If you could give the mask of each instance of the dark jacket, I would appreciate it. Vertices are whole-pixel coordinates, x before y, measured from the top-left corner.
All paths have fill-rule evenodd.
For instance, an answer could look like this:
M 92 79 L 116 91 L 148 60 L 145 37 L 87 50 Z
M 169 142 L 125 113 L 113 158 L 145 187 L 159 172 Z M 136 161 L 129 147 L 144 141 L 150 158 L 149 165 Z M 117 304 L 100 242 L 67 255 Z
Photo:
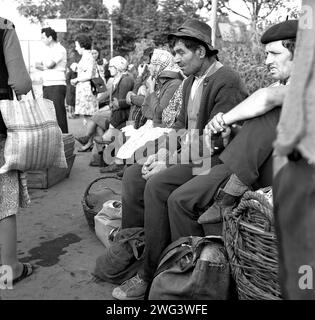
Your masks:
M 115 87 L 112 93 L 112 98 L 117 98 L 119 103 L 119 109 L 117 110 L 112 111 L 112 115 L 110 121 L 111 124 L 116 128 L 126 121 L 128 120 L 130 110 L 130 106 L 126 102 L 126 96 L 128 92 L 133 90 L 134 85 L 134 81 L 133 77 L 129 74 L 128 75 L 127 73 L 122 75 L 121 79 Z
M 199 145 L 202 149 L 203 143 L 203 130 L 208 122 L 218 113 L 221 112 L 226 113 L 246 98 L 248 94 L 244 85 L 238 74 L 229 68 L 224 66 L 210 76 L 205 78 L 203 85 L 203 89 L 197 121 L 197 129 L 199 129 L 200 140 Z M 183 87 L 183 105 L 176 121 L 173 126 L 174 130 L 184 129 L 188 129 L 188 117 L 187 108 L 192 85 L 195 77 L 191 76 L 185 80 Z M 216 154 L 212 159 L 212 164 L 216 164 L 218 160 L 218 154 L 224 149 L 221 137 L 214 137 L 210 137 L 215 140 L 215 144 L 218 148 Z M 203 155 L 204 150 L 200 150 L 198 154 Z
M 160 75 L 157 82 L 156 86 L 159 91 L 159 95 L 157 95 L 156 91 L 150 94 L 145 98 L 142 109 L 142 112 L 145 117 L 153 120 L 154 125 L 157 126 L 162 123 L 162 113 L 169 103 L 170 100 L 181 83 L 183 79 L 179 72 L 167 71 L 163 71 Z
M 19 95 L 25 94 L 30 91 L 32 87 L 32 83 L 27 71 L 23 58 L 20 44 L 15 31 L 14 26 L 9 20 L 0 17 L 0 100 L 13 99 L 12 89 Z M 0 112 L 0 134 L 6 134 L 6 128 Z

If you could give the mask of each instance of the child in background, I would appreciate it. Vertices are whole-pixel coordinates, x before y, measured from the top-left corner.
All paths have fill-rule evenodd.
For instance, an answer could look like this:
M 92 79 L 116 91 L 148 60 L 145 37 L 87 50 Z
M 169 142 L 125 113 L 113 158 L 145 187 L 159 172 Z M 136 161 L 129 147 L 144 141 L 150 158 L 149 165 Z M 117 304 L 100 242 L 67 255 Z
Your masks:
M 66 98 L 66 103 L 67 115 L 69 119 L 72 119 L 76 117 L 74 113 L 75 107 L 75 102 L 76 88 L 70 82 L 70 80 L 76 78 L 77 76 L 77 63 L 73 62 L 67 69 L 66 80 L 67 87 Z

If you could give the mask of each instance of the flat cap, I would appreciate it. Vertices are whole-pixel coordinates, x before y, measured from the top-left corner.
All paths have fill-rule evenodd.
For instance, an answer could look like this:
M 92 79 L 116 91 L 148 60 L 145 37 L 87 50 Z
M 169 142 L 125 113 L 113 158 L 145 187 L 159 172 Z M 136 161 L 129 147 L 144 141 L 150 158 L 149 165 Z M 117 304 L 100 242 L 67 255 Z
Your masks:
M 288 20 L 274 25 L 265 31 L 261 38 L 261 43 L 263 44 L 267 44 L 271 42 L 296 38 L 298 27 L 298 20 Z
M 187 19 L 181 26 L 177 28 L 177 32 L 171 33 L 168 36 L 168 40 L 175 36 L 178 37 L 187 37 L 192 38 L 198 40 L 206 45 L 213 54 L 217 54 L 218 50 L 213 47 L 212 44 L 211 33 L 212 35 L 212 30 L 210 26 L 204 22 L 200 21 L 196 19 Z

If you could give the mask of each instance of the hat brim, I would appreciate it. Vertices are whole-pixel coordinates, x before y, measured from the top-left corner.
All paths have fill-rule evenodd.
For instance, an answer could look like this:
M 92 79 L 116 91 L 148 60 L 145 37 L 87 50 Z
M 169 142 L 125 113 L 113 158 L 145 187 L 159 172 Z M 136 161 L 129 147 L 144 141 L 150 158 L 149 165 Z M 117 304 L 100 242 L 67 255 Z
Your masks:
M 167 36 L 168 40 L 171 40 L 172 37 L 182 37 L 189 38 L 197 40 L 202 43 L 214 54 L 218 54 L 219 51 L 216 49 L 210 44 L 202 40 L 198 37 L 195 35 L 191 35 L 186 32 L 178 31 L 179 32 L 171 33 Z

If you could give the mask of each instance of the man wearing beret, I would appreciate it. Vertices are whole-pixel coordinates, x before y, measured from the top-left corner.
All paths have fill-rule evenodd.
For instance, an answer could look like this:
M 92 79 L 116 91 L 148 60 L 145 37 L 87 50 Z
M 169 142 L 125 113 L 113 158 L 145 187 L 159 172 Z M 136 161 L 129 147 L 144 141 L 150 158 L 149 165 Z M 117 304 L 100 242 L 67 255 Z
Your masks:
M 158 157 L 150 156 L 144 165 L 134 164 L 125 171 L 122 183 L 122 228 L 139 227 L 145 227 L 145 249 L 144 270 L 118 287 L 114 289 L 112 294 L 114 298 L 122 300 L 135 299 L 143 299 L 148 285 L 152 280 L 162 252 L 171 241 L 170 222 L 168 211 L 168 199 L 175 189 L 179 199 L 184 199 L 186 195 L 180 192 L 181 186 L 186 186 L 190 189 L 190 193 L 197 199 L 208 193 L 206 176 L 193 176 L 193 163 L 185 164 L 177 164 L 167 167 L 165 158 L 161 160 L 160 155 L 167 153 L 167 149 L 159 149 Z M 245 88 L 239 77 L 235 72 L 221 64 L 217 58 L 218 51 L 211 44 L 211 28 L 205 23 L 194 19 L 190 19 L 178 28 L 177 32 L 169 35 L 170 45 L 174 53 L 175 60 L 187 78 L 183 86 L 183 103 L 180 114 L 174 126 L 175 130 L 184 129 L 201 131 L 212 117 L 219 112 L 227 112 L 243 100 L 247 95 Z M 192 225 L 192 229 L 188 228 L 187 235 L 193 234 L 204 235 L 201 225 Z M 188 223 L 184 220 L 177 222 L 184 226 Z M 218 153 L 222 150 L 222 141 L 217 150 Z M 218 154 L 213 156 L 217 159 Z M 216 162 L 212 159 L 212 164 Z
M 277 138 L 275 142 L 275 155 L 285 157 L 288 161 L 275 177 L 273 185 L 275 222 L 279 253 L 279 271 L 280 285 L 283 298 L 295 300 L 315 300 L 314 278 L 315 264 L 315 140 L 315 35 L 314 29 L 315 15 L 315 2 L 311 0 L 303 0 L 303 6 L 310 13 L 306 20 L 300 19 L 299 24 L 297 48 L 295 54 L 295 62 L 289 87 L 288 93 L 285 98 L 277 130 Z
M 223 166 L 231 173 L 229 179 L 223 188 L 216 195 L 214 204 L 198 219 L 201 224 L 214 223 L 222 220 L 222 208 L 235 206 L 244 192 L 250 189 L 256 189 L 272 185 L 272 179 L 273 175 L 272 164 L 273 142 L 276 136 L 276 128 L 279 118 L 283 101 L 288 89 L 287 84 L 291 75 L 298 22 L 297 20 L 288 20 L 270 27 L 263 35 L 261 41 L 264 45 L 267 56 L 265 62 L 272 76 L 277 82 L 268 88 L 260 89 L 226 114 L 218 114 L 208 124 L 206 129 L 213 133 L 229 131 L 229 126 L 239 121 L 254 118 L 245 122 L 239 133 L 225 149 L 220 156 Z M 222 168 L 212 168 L 212 175 Z

